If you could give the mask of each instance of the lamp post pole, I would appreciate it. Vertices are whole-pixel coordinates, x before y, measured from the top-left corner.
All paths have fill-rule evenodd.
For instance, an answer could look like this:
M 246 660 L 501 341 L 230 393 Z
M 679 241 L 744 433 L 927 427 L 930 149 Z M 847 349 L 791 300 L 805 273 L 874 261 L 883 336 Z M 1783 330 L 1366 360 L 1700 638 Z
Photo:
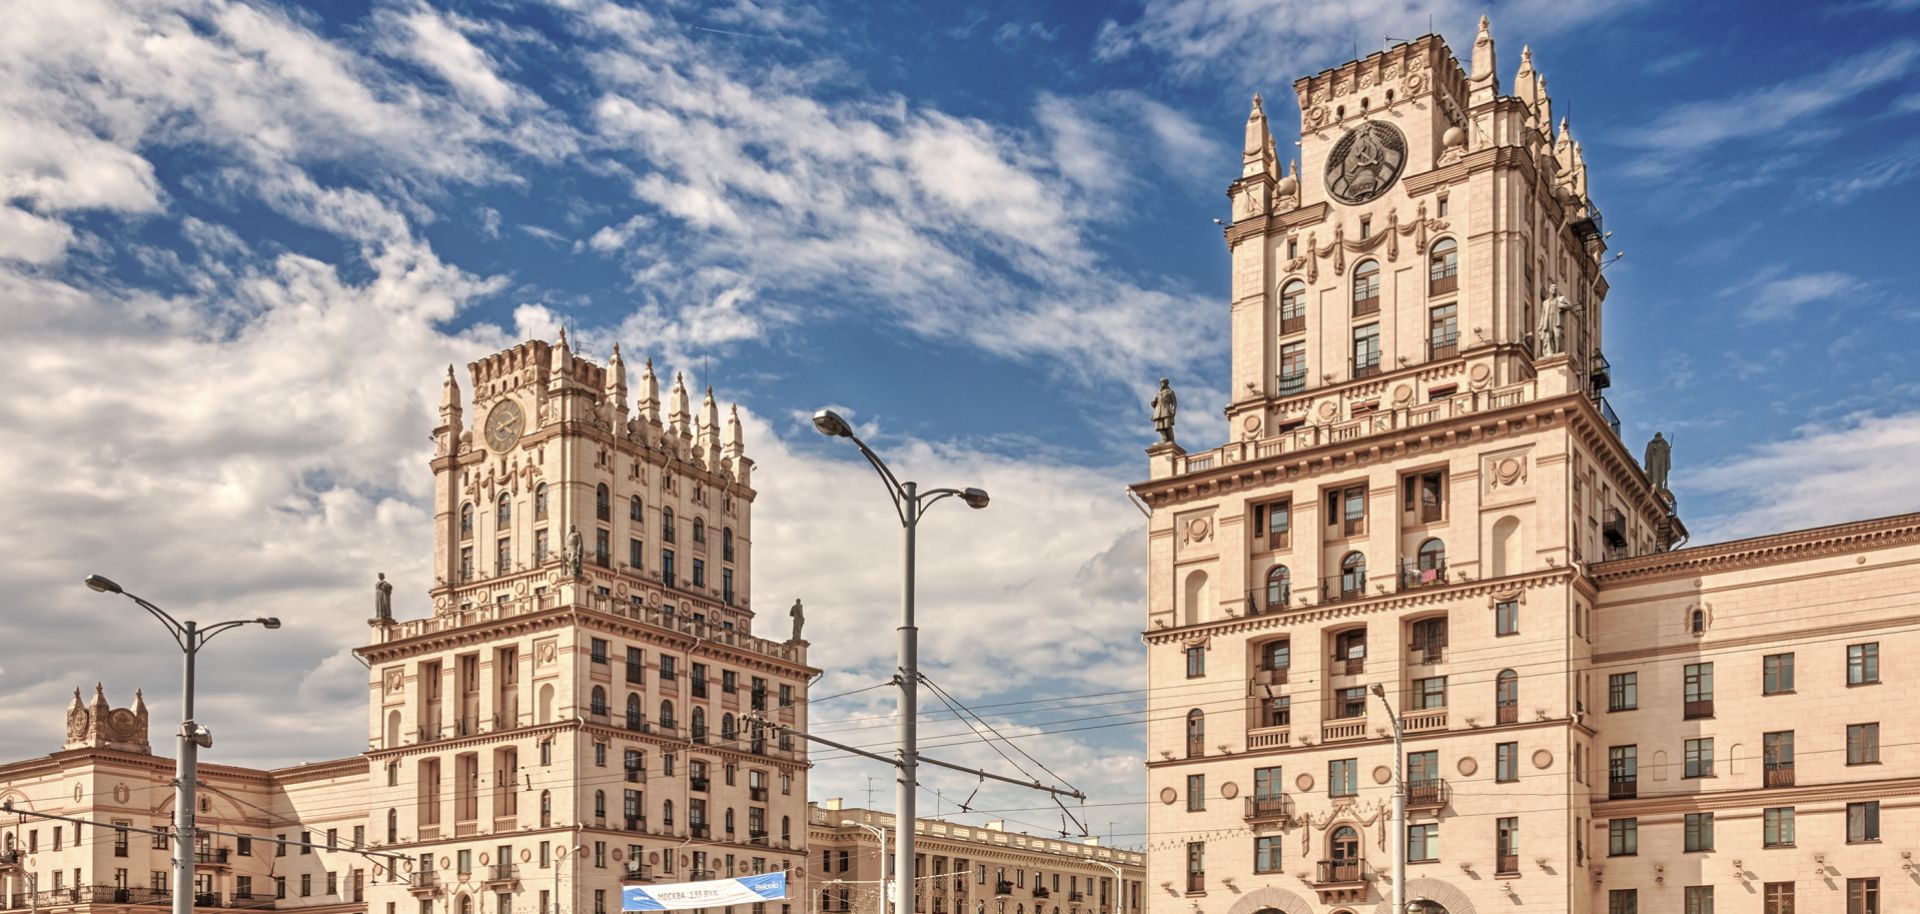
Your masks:
M 1406 914 L 1407 899 L 1406 894 L 1407 829 L 1406 824 L 1406 787 L 1403 775 L 1404 749 L 1401 719 L 1389 701 L 1382 686 L 1376 683 L 1371 688 L 1372 693 L 1379 698 L 1386 710 L 1393 729 L 1394 747 L 1394 781 L 1395 789 L 1392 802 L 1391 825 L 1394 832 L 1392 868 L 1392 914 Z
M 886 914 L 887 900 L 885 890 L 886 881 L 885 874 L 888 859 L 887 848 L 886 829 L 882 826 L 878 826 L 865 822 L 856 822 L 855 825 L 876 835 L 878 842 L 877 858 L 879 862 L 881 891 L 877 900 L 877 914 Z
M 193 621 L 178 621 L 158 607 L 101 575 L 88 575 L 85 585 L 98 592 L 124 595 L 162 622 L 181 649 L 184 660 L 182 706 L 182 721 L 178 732 L 175 780 L 174 843 L 171 905 L 173 914 L 192 914 L 194 906 L 193 883 L 196 847 L 197 749 L 213 745 L 210 732 L 194 720 L 195 666 L 198 650 L 215 635 L 223 631 L 249 624 L 259 624 L 268 629 L 280 628 L 279 619 L 271 617 L 221 622 L 202 629 Z
M 921 492 L 914 481 L 901 482 L 880 458 L 853 431 L 851 425 L 832 410 L 820 410 L 813 418 L 813 424 L 823 435 L 850 439 L 885 481 L 903 527 L 903 570 L 900 625 L 898 629 L 899 708 L 894 871 L 894 914 L 912 914 L 916 882 L 914 878 L 918 752 L 917 741 L 917 628 L 915 621 L 916 534 L 918 522 L 929 506 L 943 498 L 955 495 L 975 510 L 988 506 L 989 494 L 979 488 L 942 488 Z

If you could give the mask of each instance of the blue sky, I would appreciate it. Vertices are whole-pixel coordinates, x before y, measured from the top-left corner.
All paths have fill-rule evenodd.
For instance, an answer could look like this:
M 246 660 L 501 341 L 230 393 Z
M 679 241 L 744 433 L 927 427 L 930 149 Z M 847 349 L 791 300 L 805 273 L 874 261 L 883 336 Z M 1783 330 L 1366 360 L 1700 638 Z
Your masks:
M 1635 448 L 1658 427 L 1677 439 L 1675 489 L 1698 542 L 1920 508 L 1905 466 L 1920 445 L 1919 268 L 1902 218 L 1920 198 L 1920 10 L 1909 0 L 1831 4 L 1457 3 L 1146 0 L 1120 4 L 886 4 L 336 3 L 303 8 L 193 0 L 78 1 L 20 9 L 0 45 L 0 305 L 11 356 L 0 368 L 0 496 L 4 639 L 21 647 L 0 663 L 0 756 L 53 750 L 66 691 L 103 677 L 115 695 L 174 681 L 152 635 L 72 584 L 97 569 L 189 614 L 278 611 L 302 637 L 232 636 L 208 672 L 212 713 L 261 723 L 221 746 L 226 761 L 276 764 L 357 752 L 364 673 L 346 652 L 364 636 L 365 591 L 377 569 L 399 581 L 402 613 L 423 611 L 430 540 L 426 437 L 443 367 L 564 326 L 596 358 L 615 342 L 742 405 L 762 490 L 755 589 L 761 606 L 808 599 L 824 696 L 884 677 L 896 569 L 884 498 L 851 453 L 811 434 L 803 417 L 823 403 L 846 408 L 906 476 L 994 489 L 993 509 L 930 519 L 923 593 L 933 675 L 979 704 L 1088 694 L 1002 719 L 1036 755 L 1098 795 L 1095 830 L 1139 831 L 1139 719 L 1142 523 L 1120 488 L 1144 473 L 1149 387 L 1164 374 L 1182 391 L 1182 440 L 1195 448 L 1218 440 L 1226 364 L 1226 257 L 1219 230 L 1250 94 L 1264 91 L 1283 152 L 1291 143 L 1291 80 L 1434 27 L 1464 51 L 1479 13 L 1491 12 L 1504 84 L 1527 44 L 1585 153 L 1615 251 L 1605 350 L 1615 368 L 1612 398 Z M 814 795 L 864 797 L 865 766 L 829 761 L 816 771 Z M 815 721 L 885 713 L 878 690 L 821 705 Z M 986 791 L 998 808 L 1042 805 L 1017 792 Z M 885 720 L 842 733 L 885 742 Z

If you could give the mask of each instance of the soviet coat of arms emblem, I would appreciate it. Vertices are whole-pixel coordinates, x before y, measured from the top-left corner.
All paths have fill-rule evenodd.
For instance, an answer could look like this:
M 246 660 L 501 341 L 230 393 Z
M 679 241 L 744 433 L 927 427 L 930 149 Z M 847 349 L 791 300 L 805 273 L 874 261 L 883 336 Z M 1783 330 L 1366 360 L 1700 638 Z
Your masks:
M 1360 204 L 1375 199 L 1388 190 L 1400 174 L 1406 158 L 1405 138 L 1397 128 L 1385 122 L 1368 120 L 1355 127 L 1338 141 L 1329 157 L 1325 175 L 1326 189 L 1335 199 L 1348 204 Z

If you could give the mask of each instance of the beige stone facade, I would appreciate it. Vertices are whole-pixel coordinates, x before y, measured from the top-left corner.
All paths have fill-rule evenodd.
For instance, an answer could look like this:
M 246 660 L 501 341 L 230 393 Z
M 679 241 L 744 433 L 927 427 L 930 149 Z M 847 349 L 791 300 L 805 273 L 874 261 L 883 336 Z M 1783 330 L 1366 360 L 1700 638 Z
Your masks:
M 1844 685 L 1849 644 L 1899 657 L 1920 572 L 1920 517 L 1692 549 L 1659 466 L 1650 477 L 1623 442 L 1603 394 L 1612 381 L 1602 345 L 1607 240 L 1579 146 L 1553 117 L 1544 78 L 1526 52 L 1504 92 L 1485 22 L 1465 68 L 1431 35 L 1295 82 L 1302 117 L 1299 164 L 1282 166 L 1259 98 L 1247 121 L 1242 177 L 1231 186 L 1231 440 L 1201 451 L 1164 443 L 1149 450 L 1150 480 L 1134 487 L 1149 508 L 1149 909 L 1156 914 L 1386 912 L 1395 841 L 1409 846 L 1408 896 L 1422 912 L 1895 911 L 1920 905 L 1903 842 L 1920 825 L 1901 798 L 1915 772 L 1896 759 L 1845 766 L 1846 723 L 1880 723 L 1879 745 L 1897 746 L 1908 728 L 1892 716 L 1891 685 Z M 1394 763 L 1389 712 L 1369 687 L 1381 686 L 1407 731 L 1408 834 L 1388 834 Z M 1761 667 L 1783 652 L 1799 658 L 1797 691 L 1763 696 Z M 1790 846 L 1763 846 L 1763 820 L 1790 807 L 1804 820 Z M 1636 707 L 1610 712 L 1610 691 L 1632 680 Z M 1609 843 L 1628 823 L 1636 819 L 1638 853 Z
M 932 818 L 916 821 L 916 871 L 915 914 L 1129 914 L 1140 911 L 1145 854 L 1101 846 L 1097 843 L 1008 832 L 999 821 L 976 827 Z M 880 912 L 883 895 L 883 860 L 890 871 L 896 819 L 891 813 L 843 808 L 836 798 L 809 807 L 809 910 L 827 914 Z
M 596 914 L 619 910 L 621 884 L 631 881 L 677 882 L 799 867 L 805 861 L 807 758 L 803 742 L 762 729 L 758 719 L 804 729 L 809 649 L 777 608 L 773 639 L 757 634 L 750 584 L 754 492 L 737 416 L 723 422 L 710 391 L 696 413 L 677 379 L 664 405 L 650 364 L 632 403 L 618 349 L 606 366 L 573 354 L 563 336 L 556 345 L 532 341 L 469 365 L 470 404 L 450 368 L 435 436 L 436 581 L 424 619 L 372 618 L 370 643 L 356 652 L 369 666 L 366 753 L 352 758 L 265 772 L 202 763 L 201 827 L 250 837 L 204 836 L 202 907 L 325 908 L 381 914 Z M 144 707 L 113 712 L 102 697 L 80 717 L 128 724 L 47 757 L 0 767 L 0 794 L 20 808 L 153 829 L 170 820 L 172 761 L 147 752 Z M 166 898 L 166 850 L 137 834 L 125 846 L 89 825 L 86 843 L 58 845 L 53 822 L 19 826 L 28 849 L 4 877 L 12 907 L 109 907 Z

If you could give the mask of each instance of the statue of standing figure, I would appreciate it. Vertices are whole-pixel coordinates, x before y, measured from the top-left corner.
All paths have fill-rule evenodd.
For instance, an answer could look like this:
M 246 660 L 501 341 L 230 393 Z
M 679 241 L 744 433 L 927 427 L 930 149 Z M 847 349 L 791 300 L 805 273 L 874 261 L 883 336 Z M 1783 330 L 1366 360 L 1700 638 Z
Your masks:
M 1175 418 L 1177 407 L 1176 396 L 1167 378 L 1161 378 L 1158 390 L 1151 404 L 1153 424 L 1163 443 L 1174 443 L 1175 439 L 1174 434 Z
M 802 632 L 805 620 L 804 609 L 801 600 L 797 598 L 790 609 L 789 613 L 792 624 L 790 642 L 797 642 L 802 640 Z
M 581 576 L 584 557 L 584 549 L 582 536 L 576 525 L 569 525 L 569 532 L 563 556 L 563 567 L 567 575 L 577 577 Z
M 1557 291 L 1557 284 L 1550 284 L 1544 300 L 1535 333 L 1536 345 L 1539 358 L 1564 352 L 1565 342 L 1565 319 L 1572 306 L 1568 299 Z
M 392 597 L 393 585 L 385 579 L 384 573 L 378 573 L 378 579 L 374 587 L 376 592 L 375 601 L 375 620 L 381 622 L 393 622 Z
M 1661 432 L 1656 431 L 1655 435 L 1646 447 L 1643 458 L 1643 468 L 1650 482 L 1656 491 L 1667 491 L 1668 479 L 1671 467 L 1671 442 L 1664 438 Z

